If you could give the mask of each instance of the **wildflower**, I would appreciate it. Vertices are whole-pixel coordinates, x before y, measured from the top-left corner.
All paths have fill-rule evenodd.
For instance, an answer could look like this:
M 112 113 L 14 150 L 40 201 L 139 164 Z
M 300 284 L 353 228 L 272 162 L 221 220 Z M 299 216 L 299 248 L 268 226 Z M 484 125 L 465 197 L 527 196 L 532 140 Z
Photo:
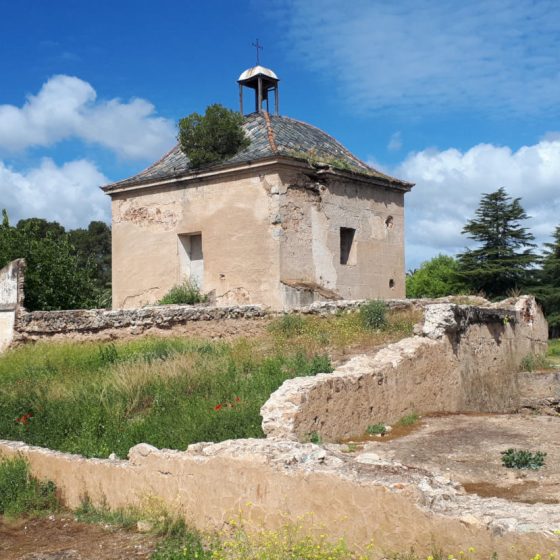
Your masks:
M 218 411 L 222 409 L 222 404 L 217 404 L 214 408 L 215 411 Z
M 476 549 L 475 548 L 471 546 L 471 547 L 468 548 L 468 552 L 471 553 L 475 553 L 476 551 Z

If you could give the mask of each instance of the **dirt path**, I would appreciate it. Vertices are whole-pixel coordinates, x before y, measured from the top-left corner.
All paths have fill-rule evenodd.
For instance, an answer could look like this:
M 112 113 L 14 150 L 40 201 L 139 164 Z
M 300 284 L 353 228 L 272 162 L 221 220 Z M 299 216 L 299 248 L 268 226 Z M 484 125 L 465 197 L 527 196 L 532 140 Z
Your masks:
M 409 434 L 397 439 L 367 443 L 363 449 L 388 459 L 393 459 L 409 466 L 418 466 L 460 482 L 466 490 L 484 497 L 499 497 L 526 503 L 560 503 L 560 417 L 524 415 L 487 415 L 455 415 L 423 418 L 420 426 Z M 501 462 L 501 452 L 509 448 L 518 448 L 546 452 L 545 466 L 539 470 L 506 469 Z
M 0 560 L 148 560 L 155 547 L 157 539 L 151 536 L 108 526 L 79 523 L 70 515 L 62 516 L 58 515 L 45 518 L 11 521 L 3 520 L 0 516 Z

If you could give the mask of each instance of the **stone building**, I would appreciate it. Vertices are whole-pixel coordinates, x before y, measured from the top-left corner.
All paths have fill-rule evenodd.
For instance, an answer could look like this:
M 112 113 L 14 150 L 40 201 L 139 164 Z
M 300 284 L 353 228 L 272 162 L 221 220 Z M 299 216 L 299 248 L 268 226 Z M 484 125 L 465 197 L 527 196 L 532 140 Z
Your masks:
M 270 70 L 257 65 L 239 77 L 240 109 L 243 115 L 243 92 L 245 87 L 254 90 L 255 111 L 245 116 L 243 127 L 250 142 L 249 146 L 220 164 L 194 170 L 178 145 L 147 169 L 133 177 L 102 187 L 112 200 L 113 262 L 113 306 L 133 307 L 157 302 L 170 288 L 186 278 L 194 279 L 205 293 L 211 293 L 218 305 L 258 303 L 277 309 L 286 309 L 320 299 L 339 298 L 397 298 L 405 295 L 404 250 L 404 195 L 414 185 L 381 173 L 362 162 L 328 134 L 308 124 L 278 114 L 278 77 Z M 275 114 L 268 113 L 268 102 L 275 96 Z

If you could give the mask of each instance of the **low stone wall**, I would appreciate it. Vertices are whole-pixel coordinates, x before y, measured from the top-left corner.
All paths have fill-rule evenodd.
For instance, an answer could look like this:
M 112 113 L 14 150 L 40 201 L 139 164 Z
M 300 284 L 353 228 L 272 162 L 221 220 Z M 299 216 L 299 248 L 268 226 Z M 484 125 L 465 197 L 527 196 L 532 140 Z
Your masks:
M 376 460 L 366 453 L 353 457 L 314 445 L 283 441 L 257 440 L 238 440 L 213 444 L 203 443 L 190 446 L 186 452 L 159 450 L 143 443 L 130 449 L 129 461 L 90 459 L 0 440 L 0 454 L 9 455 L 20 454 L 27 458 L 34 476 L 54 481 L 66 506 L 77 507 L 86 496 L 95 504 L 115 508 L 141 506 L 147 499 L 156 500 L 165 508 L 185 517 L 189 524 L 202 530 L 220 529 L 242 511 L 249 527 L 257 525 L 272 529 L 281 527 L 288 519 L 295 523 L 300 516 L 313 515 L 304 523 L 333 538 L 343 537 L 353 546 L 362 547 L 372 542 L 379 559 L 392 551 L 407 552 L 412 546 L 417 553 L 426 555 L 439 546 L 454 552 L 473 546 L 477 547 L 477 557 L 488 557 L 495 552 L 501 557 L 509 558 L 514 546 L 517 558 L 531 558 L 537 551 L 544 555 L 558 550 L 558 539 L 552 531 L 560 526 L 560 505 L 514 504 L 502 499 L 485 499 L 465 494 L 459 485 L 422 469 Z
M 182 333 L 211 338 L 220 338 L 245 332 L 249 335 L 254 331 L 261 319 L 268 315 L 262 306 L 252 305 L 225 307 L 195 306 L 178 306 L 156 306 L 136 309 L 106 310 L 37 311 L 31 312 L 21 311 L 17 314 L 14 340 L 19 343 L 44 339 L 116 339 L 151 332 L 163 333 L 167 332 Z
M 510 412 L 519 409 L 520 397 L 516 373 L 522 360 L 527 354 L 546 352 L 547 324 L 533 297 L 523 297 L 487 307 L 464 306 L 453 304 L 435 304 L 426 307 L 424 324 L 418 335 L 388 346 L 373 354 L 354 357 L 330 374 L 287 380 L 262 407 L 263 429 L 268 436 L 303 441 L 318 433 L 326 442 L 363 435 L 368 425 L 383 422 L 392 423 L 409 413 L 425 414 L 439 412 Z

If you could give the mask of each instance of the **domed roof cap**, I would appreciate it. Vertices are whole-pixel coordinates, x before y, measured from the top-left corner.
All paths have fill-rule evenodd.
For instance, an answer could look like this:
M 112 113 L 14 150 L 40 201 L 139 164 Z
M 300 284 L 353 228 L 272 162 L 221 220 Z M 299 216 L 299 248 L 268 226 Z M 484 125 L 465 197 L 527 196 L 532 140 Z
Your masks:
M 244 71 L 238 78 L 238 82 L 242 82 L 250 79 L 260 75 L 267 77 L 274 80 L 279 81 L 279 79 L 275 73 L 270 69 L 264 67 L 260 65 L 257 65 Z

